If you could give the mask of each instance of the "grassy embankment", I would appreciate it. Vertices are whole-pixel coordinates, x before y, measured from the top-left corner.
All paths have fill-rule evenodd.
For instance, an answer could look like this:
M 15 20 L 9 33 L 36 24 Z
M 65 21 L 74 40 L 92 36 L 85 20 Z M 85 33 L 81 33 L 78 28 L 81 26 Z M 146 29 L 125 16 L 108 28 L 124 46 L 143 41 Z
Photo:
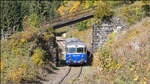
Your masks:
M 108 83 L 112 82 L 115 84 L 135 84 L 139 83 L 142 84 L 146 84 L 150 83 L 150 51 L 150 44 L 149 46 L 150 40 L 149 38 L 150 34 L 150 18 L 147 18 L 142 21 L 143 22 L 138 23 L 135 25 L 130 27 L 127 31 L 121 32 L 117 34 L 116 33 L 112 33 L 110 36 L 110 40 L 105 44 L 103 48 L 99 49 L 95 54 L 93 66 L 96 66 L 98 70 L 98 74 L 99 78 L 97 79 L 103 79 L 107 81 Z
M 111 84 L 149 84 L 150 82 L 150 44 L 149 46 L 150 40 L 150 19 L 149 17 L 145 18 L 145 12 L 142 6 L 143 6 L 143 3 L 141 2 L 134 2 L 136 3 L 127 6 L 125 5 L 115 10 L 115 15 L 118 16 L 122 17 L 130 26 L 128 30 L 119 33 L 113 32 L 113 33 L 109 35 L 110 40 L 109 41 L 105 43 L 104 47 L 100 49 L 95 53 L 94 58 L 93 66 L 95 66 L 96 67 L 98 71 L 97 78 L 94 78 L 94 80 L 98 80 L 101 84 L 106 84 L 104 83 Z
M 6 83 L 11 82 L 18 83 L 24 80 L 28 80 L 33 81 L 31 80 L 36 80 L 36 77 L 39 72 L 38 73 L 38 68 L 44 66 L 44 64 L 46 61 L 47 52 L 39 45 L 38 44 L 40 41 L 39 36 L 40 38 L 42 28 L 41 28 L 37 25 L 40 24 L 36 21 L 38 21 L 38 16 L 37 18 L 35 14 L 32 15 L 24 18 L 24 24 L 23 22 L 24 27 L 24 31 L 16 33 L 11 36 L 10 36 L 8 40 L 1 40 L 1 65 L 0 63 L 1 68 L 0 73 L 1 71 L 1 81 L 2 83 Z M 43 32 L 43 37 L 40 39 L 47 41 L 45 40 L 49 40 L 52 36 L 53 38 L 52 28 L 48 28 L 48 32 Z

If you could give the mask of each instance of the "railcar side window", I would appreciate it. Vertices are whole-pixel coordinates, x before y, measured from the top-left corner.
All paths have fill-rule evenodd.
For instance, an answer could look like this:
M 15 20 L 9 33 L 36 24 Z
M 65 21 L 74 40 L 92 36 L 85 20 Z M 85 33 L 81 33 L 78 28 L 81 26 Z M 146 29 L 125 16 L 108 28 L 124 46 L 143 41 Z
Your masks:
M 76 53 L 76 48 L 68 48 L 68 53 Z
M 83 53 L 84 49 L 85 48 L 77 48 L 77 53 Z

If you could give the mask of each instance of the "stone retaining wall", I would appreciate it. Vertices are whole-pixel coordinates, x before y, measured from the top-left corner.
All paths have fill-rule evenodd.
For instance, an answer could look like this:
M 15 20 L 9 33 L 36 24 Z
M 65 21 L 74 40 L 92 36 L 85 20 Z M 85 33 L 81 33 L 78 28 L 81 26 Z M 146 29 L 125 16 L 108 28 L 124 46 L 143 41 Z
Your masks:
M 105 19 L 101 21 L 99 21 L 98 25 L 94 24 L 93 27 L 93 32 L 92 39 L 93 37 L 92 42 L 92 49 L 93 51 L 91 52 L 95 52 L 98 48 L 104 47 L 103 46 L 105 43 L 106 42 L 109 40 L 108 35 L 112 33 L 113 32 L 119 32 L 129 27 L 127 26 L 129 25 L 125 24 L 125 22 L 123 20 L 117 17 L 113 16 L 110 17 Z

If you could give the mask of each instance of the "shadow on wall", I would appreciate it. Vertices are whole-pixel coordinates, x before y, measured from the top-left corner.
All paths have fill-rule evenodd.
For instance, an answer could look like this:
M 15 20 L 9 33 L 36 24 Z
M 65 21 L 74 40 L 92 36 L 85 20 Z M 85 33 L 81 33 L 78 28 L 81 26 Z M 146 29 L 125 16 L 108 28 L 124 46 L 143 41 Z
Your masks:
M 62 32 L 55 32 L 56 37 L 57 36 L 61 36 L 68 31 L 64 31 Z
M 93 61 L 93 53 L 91 51 L 87 50 L 87 66 L 91 66 Z

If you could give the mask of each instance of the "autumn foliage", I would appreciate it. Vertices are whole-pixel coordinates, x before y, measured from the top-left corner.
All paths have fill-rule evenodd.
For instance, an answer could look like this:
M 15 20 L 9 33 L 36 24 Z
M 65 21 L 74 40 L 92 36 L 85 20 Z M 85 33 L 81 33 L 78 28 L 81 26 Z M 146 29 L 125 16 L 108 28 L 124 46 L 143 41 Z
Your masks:
M 33 15 L 24 18 L 23 27 L 24 25 L 24 31 L 16 33 L 11 36 L 10 36 L 8 40 L 2 40 L 1 43 L 1 65 L 0 63 L 1 71 L 1 82 L 4 83 L 11 83 L 9 82 L 15 83 L 19 83 L 23 81 L 24 80 L 35 80 L 36 78 L 38 67 L 40 67 L 43 65 L 44 65 L 46 57 L 46 52 L 41 46 L 37 45 L 39 38 L 40 37 L 42 28 L 38 27 L 38 18 L 36 14 L 31 14 Z M 48 29 L 48 32 L 45 32 L 43 36 L 43 40 L 46 40 L 51 38 L 52 36 L 53 38 L 53 29 L 50 27 L 44 29 Z
M 150 18 L 147 18 L 142 21 L 143 22 L 138 23 L 134 26 L 130 27 L 127 31 L 122 32 L 114 36 L 111 36 L 114 38 L 112 38 L 105 44 L 103 48 L 98 50 L 95 54 L 94 63 L 93 63 L 97 68 L 99 76 L 103 78 L 111 83 L 132 84 L 139 84 L 137 83 L 144 84 L 149 84 L 150 82 L 150 51 L 149 53 L 150 47 L 149 45 L 150 41 L 149 37 L 150 35 L 150 25 L 147 23 L 150 23 Z M 114 35 L 113 33 L 112 35 Z

